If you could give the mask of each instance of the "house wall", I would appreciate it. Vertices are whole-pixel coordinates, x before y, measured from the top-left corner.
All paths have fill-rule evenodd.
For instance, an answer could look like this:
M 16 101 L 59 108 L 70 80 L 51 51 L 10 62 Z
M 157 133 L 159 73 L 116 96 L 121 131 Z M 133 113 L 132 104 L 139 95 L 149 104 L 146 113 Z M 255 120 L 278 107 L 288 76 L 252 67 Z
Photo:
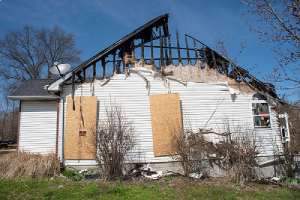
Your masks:
M 28 152 L 33 153 L 47 154 L 56 152 L 57 122 L 57 101 L 22 101 L 21 105 L 20 120 L 19 143 L 19 150 Z
M 92 83 L 84 83 L 75 87 L 75 96 L 86 96 L 95 95 L 98 100 L 99 120 L 105 119 L 105 107 L 110 105 L 111 102 L 121 105 L 126 114 L 127 118 L 132 121 L 135 129 L 136 146 L 130 157 L 131 161 L 148 162 L 155 163 L 173 161 L 170 157 L 166 156 L 162 157 L 155 157 L 153 151 L 153 146 L 149 95 L 158 94 L 175 93 L 179 93 L 182 107 L 184 127 L 191 127 L 195 130 L 199 128 L 211 128 L 217 132 L 223 132 L 228 123 L 232 131 L 242 130 L 249 133 L 254 133 L 260 141 L 261 156 L 268 156 L 272 154 L 274 149 L 274 142 L 280 147 L 279 131 L 275 111 L 271 108 L 271 128 L 266 128 L 254 129 L 252 115 L 252 94 L 248 93 L 240 93 L 235 96 L 231 94 L 229 87 L 226 82 L 204 83 L 188 82 L 186 86 L 176 81 L 170 80 L 163 80 L 157 76 L 155 79 L 152 73 L 143 72 L 144 79 L 139 75 L 132 73 L 127 77 L 123 74 L 113 76 L 109 82 L 96 80 Z M 96 163 L 94 160 L 65 160 L 66 165 L 92 165 Z M 64 98 L 71 95 L 71 85 L 64 85 L 62 95 Z M 214 141 L 220 139 L 215 135 L 210 135 L 209 138 Z M 62 134 L 62 129 L 60 129 L 60 144 L 63 139 Z M 144 77 L 149 81 L 148 88 Z

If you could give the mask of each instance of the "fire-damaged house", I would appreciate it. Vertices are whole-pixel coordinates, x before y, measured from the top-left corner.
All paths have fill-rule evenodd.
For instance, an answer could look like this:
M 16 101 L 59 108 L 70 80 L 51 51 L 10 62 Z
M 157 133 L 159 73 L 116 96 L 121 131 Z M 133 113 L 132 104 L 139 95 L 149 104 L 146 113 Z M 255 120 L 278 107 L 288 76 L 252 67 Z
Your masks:
M 22 151 L 42 154 L 55 153 L 66 166 L 96 166 L 96 157 L 95 137 L 93 133 L 99 121 L 106 117 L 106 108 L 113 102 L 121 106 L 127 117 L 133 124 L 134 130 L 135 146 L 131 153 L 131 162 L 148 163 L 154 167 L 165 169 L 173 166 L 173 158 L 170 154 L 172 139 L 169 125 L 183 129 L 187 125 L 194 130 L 203 129 L 210 130 L 216 133 L 223 133 L 227 127 L 238 127 L 244 130 L 252 130 L 259 144 L 259 153 L 258 158 L 261 166 L 273 161 L 275 151 L 281 151 L 283 144 L 289 141 L 288 127 L 286 125 L 287 115 L 277 112 L 277 107 L 280 102 L 272 85 L 263 82 L 254 77 L 246 70 L 227 59 L 192 36 L 186 35 L 181 40 L 178 33 L 171 36 L 168 26 L 168 14 L 157 17 L 145 24 L 98 53 L 78 66 L 56 79 L 31 80 L 23 82 L 9 97 L 20 101 L 20 112 L 18 146 L 18 150 Z M 205 135 L 213 142 L 218 142 L 218 134 L 213 133 Z

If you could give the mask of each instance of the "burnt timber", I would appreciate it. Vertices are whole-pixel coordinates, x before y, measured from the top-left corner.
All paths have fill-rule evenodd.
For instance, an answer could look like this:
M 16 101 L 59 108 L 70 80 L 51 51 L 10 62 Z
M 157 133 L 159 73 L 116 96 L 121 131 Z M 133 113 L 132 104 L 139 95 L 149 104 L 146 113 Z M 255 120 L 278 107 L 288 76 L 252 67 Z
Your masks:
M 271 84 L 265 83 L 259 80 L 245 69 L 237 65 L 197 39 L 189 35 L 184 35 L 184 40 L 185 45 L 181 45 L 180 42 L 179 33 L 176 31 L 176 45 L 172 46 L 171 35 L 169 32 L 168 23 L 169 14 L 164 14 L 153 19 L 145 24 L 98 53 L 75 68 L 71 71 L 72 75 L 67 84 L 71 84 L 73 85 L 78 82 L 83 82 L 89 80 L 93 80 L 96 78 L 107 78 L 115 73 L 128 73 L 128 69 L 133 66 L 133 61 L 136 62 L 140 61 L 143 63 L 151 64 L 155 66 L 155 68 L 163 74 L 164 67 L 171 64 L 176 65 L 195 64 L 198 60 L 208 64 L 209 68 L 215 69 L 220 73 L 225 75 L 239 82 L 243 81 L 252 88 L 261 92 L 266 93 L 275 98 L 278 98 L 274 88 Z

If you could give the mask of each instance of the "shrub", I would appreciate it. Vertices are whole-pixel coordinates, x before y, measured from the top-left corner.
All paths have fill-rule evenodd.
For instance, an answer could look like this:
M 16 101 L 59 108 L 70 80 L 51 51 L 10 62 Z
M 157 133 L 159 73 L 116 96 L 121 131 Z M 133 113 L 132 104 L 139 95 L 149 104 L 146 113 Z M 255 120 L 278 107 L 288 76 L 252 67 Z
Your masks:
M 173 159 L 174 159 L 180 163 L 181 165 L 185 176 L 189 176 L 189 174 L 194 173 L 208 173 L 206 169 L 207 169 L 208 165 L 207 164 L 208 143 L 200 132 L 194 132 L 190 129 L 186 129 L 180 134 L 173 134 L 174 138 L 173 144 L 174 146 L 175 151 L 172 155 Z
M 56 155 L 54 154 L 45 155 L 33 154 L 22 152 L 18 152 L 14 153 L 11 153 L 1 156 L 0 161 L 0 177 L 3 178 L 8 179 L 28 177 L 33 178 L 51 177 L 59 174 L 60 167 L 60 163 Z
M 223 141 L 219 143 L 215 144 L 216 153 L 216 159 L 213 160 L 213 163 L 217 165 L 220 168 L 226 171 L 229 176 L 237 183 L 242 185 L 246 182 L 256 179 L 256 173 L 255 168 L 258 166 L 256 158 L 259 153 L 255 137 L 250 137 L 250 135 L 246 133 L 240 133 L 235 136 L 229 136 Z
M 134 130 L 131 122 L 128 121 L 123 112 L 120 106 L 115 105 L 111 105 L 106 108 L 106 118 L 100 121 L 100 123 L 96 132 L 96 150 L 97 154 L 96 158 L 104 178 L 108 179 L 112 179 L 119 178 L 123 176 L 123 171 L 125 167 L 125 157 L 129 151 L 133 149 L 134 143 L 133 134 Z
M 256 177 L 255 169 L 258 165 L 256 159 L 257 155 L 259 154 L 255 136 L 251 135 L 247 130 L 243 131 L 238 129 L 234 134 L 228 129 L 225 133 L 217 133 L 211 130 L 201 129 L 194 131 L 191 129 L 186 129 L 180 134 L 174 134 L 174 143 L 176 151 L 172 156 L 175 160 L 179 161 L 183 169 L 185 176 L 189 176 L 190 173 L 200 173 L 204 175 L 207 175 L 209 167 L 217 166 L 224 171 L 236 182 L 240 184 L 244 184 L 244 182 L 252 180 Z M 215 134 L 219 136 L 220 142 L 216 143 L 208 141 L 205 137 L 206 134 Z

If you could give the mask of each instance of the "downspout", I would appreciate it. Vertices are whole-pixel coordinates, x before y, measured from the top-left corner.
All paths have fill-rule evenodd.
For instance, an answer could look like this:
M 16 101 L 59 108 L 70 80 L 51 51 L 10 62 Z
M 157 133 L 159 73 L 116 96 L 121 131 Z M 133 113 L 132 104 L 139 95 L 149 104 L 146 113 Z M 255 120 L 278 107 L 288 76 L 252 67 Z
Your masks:
M 56 127 L 57 125 L 56 132 L 56 149 L 55 154 L 57 158 L 59 157 L 58 152 L 58 147 L 59 135 L 59 131 L 60 125 L 59 127 L 60 113 L 60 102 L 59 100 L 55 101 L 57 102 L 57 114 Z
M 62 163 L 64 166 L 64 138 L 65 122 L 65 98 L 63 97 L 61 97 L 63 103 L 61 104 L 63 104 L 62 107 L 62 137 L 61 135 L 62 139 Z
M 19 100 L 19 106 L 18 121 L 18 126 L 17 141 L 17 152 L 21 151 L 20 150 L 19 143 L 20 145 L 20 134 L 21 120 L 22 106 L 22 102 L 23 101 Z

